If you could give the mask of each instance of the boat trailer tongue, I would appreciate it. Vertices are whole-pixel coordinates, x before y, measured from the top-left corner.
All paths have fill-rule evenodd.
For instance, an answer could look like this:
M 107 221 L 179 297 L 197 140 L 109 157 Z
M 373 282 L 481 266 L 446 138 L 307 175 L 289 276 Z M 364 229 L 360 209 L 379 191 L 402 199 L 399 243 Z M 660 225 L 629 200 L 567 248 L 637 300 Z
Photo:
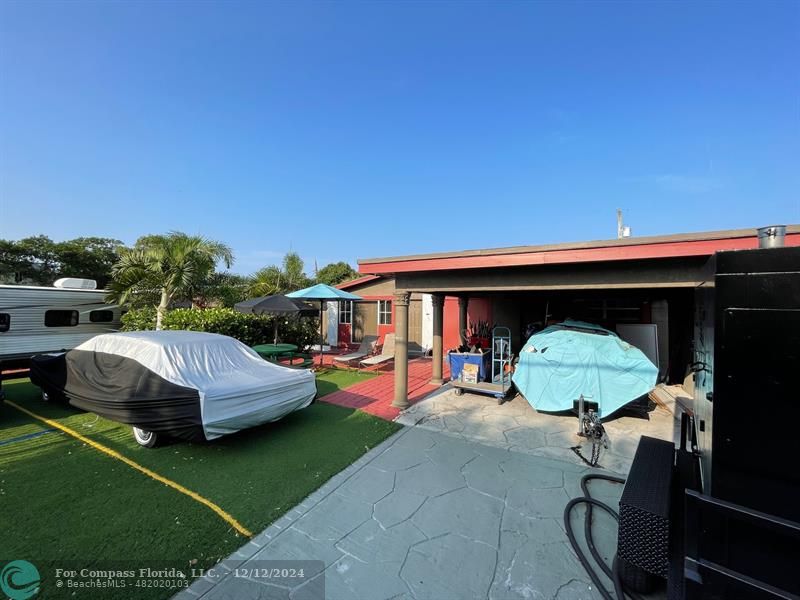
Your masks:
M 608 437 L 597 413 L 597 403 L 593 402 L 587 402 L 582 393 L 576 402 L 577 406 L 579 427 L 576 434 L 586 439 L 591 445 L 590 458 L 587 458 L 582 451 L 582 444 L 571 447 L 571 450 L 584 462 L 591 467 L 597 467 L 602 449 L 608 449 L 609 444 Z

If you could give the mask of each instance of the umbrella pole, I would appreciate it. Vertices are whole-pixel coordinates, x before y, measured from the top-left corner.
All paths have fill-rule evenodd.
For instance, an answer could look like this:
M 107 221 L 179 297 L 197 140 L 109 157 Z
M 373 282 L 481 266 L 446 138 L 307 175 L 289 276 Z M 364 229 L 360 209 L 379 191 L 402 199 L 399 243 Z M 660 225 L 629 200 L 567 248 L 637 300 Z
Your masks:
M 323 343 L 324 339 L 323 328 L 323 302 L 324 301 L 320 300 L 320 366 L 322 366 L 324 362 L 324 350 Z
M 278 317 L 276 314 L 274 317 L 274 344 L 278 344 Z

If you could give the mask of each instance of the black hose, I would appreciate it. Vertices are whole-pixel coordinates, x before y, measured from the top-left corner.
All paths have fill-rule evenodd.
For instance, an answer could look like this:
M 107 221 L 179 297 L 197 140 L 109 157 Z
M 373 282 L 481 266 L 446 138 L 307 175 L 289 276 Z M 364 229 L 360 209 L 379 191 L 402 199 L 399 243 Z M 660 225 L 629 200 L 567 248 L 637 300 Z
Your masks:
M 618 568 L 616 553 L 611 566 L 607 565 L 595 546 L 591 529 L 593 512 L 595 506 L 604 510 L 619 523 L 619 513 L 603 502 L 591 497 L 588 487 L 588 482 L 592 480 L 603 480 L 618 483 L 625 483 L 626 479 L 608 475 L 590 473 L 581 478 L 581 486 L 584 496 L 570 500 L 564 509 L 564 517 L 565 529 L 569 540 L 579 560 L 604 600 L 625 600 L 626 594 L 636 599 L 640 598 L 628 590 L 624 590 Z M 593 559 L 603 572 L 614 583 L 614 596 L 607 590 L 595 568 L 591 564 L 576 539 L 570 519 L 571 509 L 580 504 L 586 504 L 586 513 L 584 519 L 584 532 L 587 544 Z
M 584 534 L 590 551 L 595 561 L 601 568 L 608 578 L 613 581 L 614 577 L 613 572 L 613 564 L 610 568 L 600 555 L 595 546 L 591 529 L 593 514 L 593 503 L 588 503 L 586 509 L 586 514 L 584 520 Z M 591 494 L 588 488 L 588 482 L 595 479 L 613 482 L 614 483 L 624 484 L 626 480 L 624 478 L 608 475 L 590 473 L 583 477 L 580 484 L 583 492 L 583 496 L 587 498 L 592 498 Z M 608 509 L 616 521 L 619 521 L 618 513 L 609 507 Z

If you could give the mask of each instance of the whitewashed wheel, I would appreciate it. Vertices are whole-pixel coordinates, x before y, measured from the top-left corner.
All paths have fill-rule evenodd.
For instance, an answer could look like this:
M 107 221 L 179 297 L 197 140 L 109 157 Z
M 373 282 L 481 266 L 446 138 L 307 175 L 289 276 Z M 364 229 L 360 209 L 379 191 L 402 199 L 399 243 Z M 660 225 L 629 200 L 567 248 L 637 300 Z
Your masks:
M 141 429 L 137 427 L 133 427 L 133 434 L 137 443 L 142 446 L 148 448 L 153 448 L 158 444 L 159 438 L 157 433 Z

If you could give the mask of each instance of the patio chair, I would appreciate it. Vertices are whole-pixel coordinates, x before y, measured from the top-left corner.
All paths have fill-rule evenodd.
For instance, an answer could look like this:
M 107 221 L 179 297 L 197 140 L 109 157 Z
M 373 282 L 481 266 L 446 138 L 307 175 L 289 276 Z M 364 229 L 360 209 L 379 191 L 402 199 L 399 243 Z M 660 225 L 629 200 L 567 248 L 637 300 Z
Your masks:
M 371 335 L 366 335 L 363 339 L 356 351 L 348 354 L 333 357 L 335 362 L 346 364 L 356 360 L 361 359 L 370 355 L 374 352 L 377 340 L 377 336 Z
M 363 360 L 359 364 L 363 367 L 372 367 L 377 366 L 394 359 L 395 349 L 395 333 L 387 333 L 384 338 L 384 342 L 379 355 L 373 356 Z

